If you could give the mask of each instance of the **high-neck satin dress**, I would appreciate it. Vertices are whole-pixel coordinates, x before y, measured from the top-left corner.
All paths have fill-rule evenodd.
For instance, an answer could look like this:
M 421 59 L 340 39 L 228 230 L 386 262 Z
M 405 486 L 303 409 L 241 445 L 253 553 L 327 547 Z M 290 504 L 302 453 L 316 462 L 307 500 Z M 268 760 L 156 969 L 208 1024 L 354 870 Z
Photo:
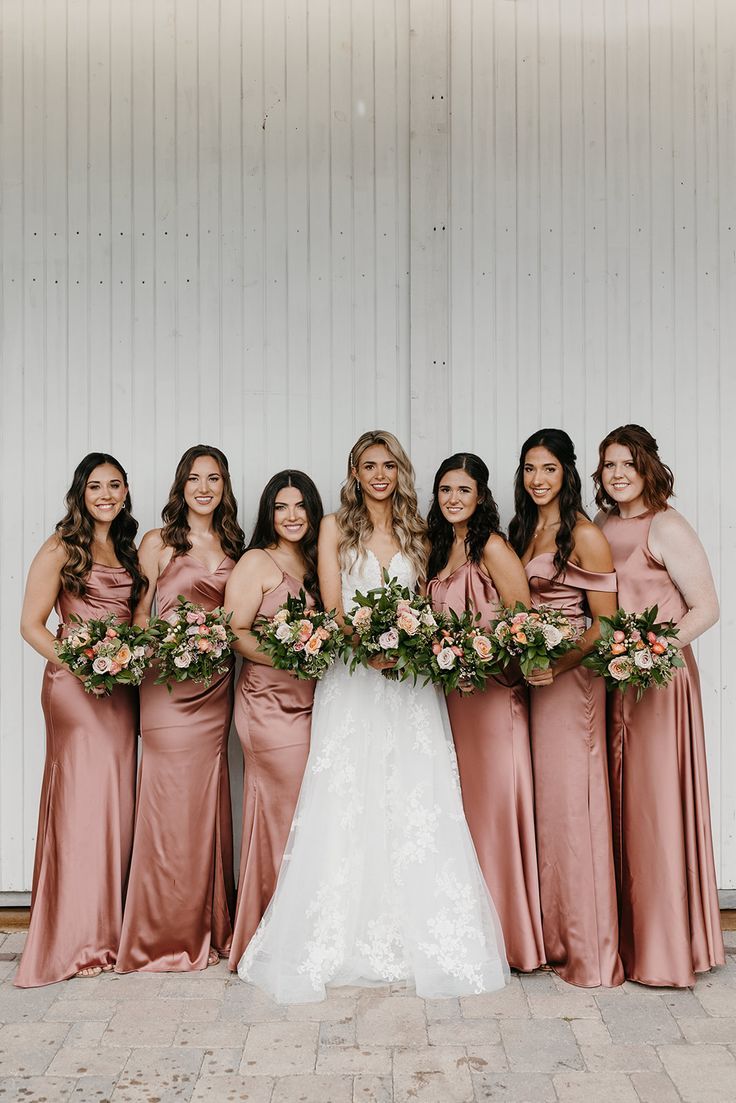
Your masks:
M 208 688 L 189 680 L 174 684 L 170 694 L 165 685 L 154 686 L 155 673 L 146 678 L 141 687 L 141 728 L 142 746 L 131 871 L 116 971 L 183 971 L 205 969 L 211 947 L 226 956 L 230 949 L 234 895 L 232 825 L 227 748 L 233 701 L 233 673 L 231 669 L 215 678 Z M 222 604 L 226 583 L 235 562 L 226 557 L 213 573 L 189 553 L 172 558 L 159 576 L 157 587 L 158 616 L 165 617 L 175 609 L 179 594 L 209 610 Z
M 133 834 L 138 696 L 134 687 L 117 686 L 109 697 L 98 698 L 85 692 L 81 681 L 66 668 L 47 662 L 43 678 L 42 703 L 46 725 L 46 757 L 41 794 L 33 880 L 30 928 L 15 982 L 18 987 L 32 987 L 66 979 L 84 968 L 112 966 L 116 962 Z M 121 621 L 130 622 L 131 577 L 124 568 L 94 564 L 86 581 L 86 594 L 78 596 L 61 589 L 55 607 L 63 626 L 73 613 L 85 620 L 112 614 Z
M 677 670 L 669 687 L 649 689 L 637 704 L 633 691 L 609 694 L 609 747 L 616 867 L 620 904 L 620 952 L 627 978 L 655 986 L 689 987 L 695 983 L 695 974 L 725 962 L 713 854 L 704 731 L 698 669 L 690 645 L 681 649 L 685 667 Z M 619 583 L 619 603 L 626 610 L 638 613 L 656 604 L 659 620 L 679 621 L 687 611 L 687 604 L 664 566 L 653 558 L 647 545 L 652 512 L 625 519 L 612 513 L 602 527 L 611 547 Z
M 502 676 L 489 680 L 484 692 L 449 694 L 447 704 L 459 768 L 464 810 L 480 865 L 500 918 L 509 966 L 530 972 L 544 962 L 544 957 L 534 819 L 533 781 L 530 747 L 527 691 L 524 684 L 508 685 Z M 435 610 L 460 612 L 469 607 L 481 614 L 481 623 L 486 626 L 497 614 L 502 603 L 491 578 L 476 563 L 466 562 L 444 579 L 432 578 L 427 592 Z
M 530 710 L 537 835 L 544 940 L 547 961 L 565 981 L 583 987 L 620 985 L 625 978 L 618 952 L 618 922 L 606 746 L 606 693 L 603 681 L 586 668 L 579 665 L 556 677 L 552 685 L 530 688 Z M 533 605 L 548 604 L 560 609 L 580 632 L 585 630 L 586 590 L 616 594 L 616 573 L 594 573 L 569 563 L 563 577 L 554 581 L 553 553 L 541 553 L 525 564 Z
M 234 717 L 244 756 L 243 829 L 237 902 L 229 967 L 234 972 L 272 897 L 289 835 L 309 752 L 311 720 L 316 682 L 297 679 L 288 672 L 245 660 L 236 689 Z M 282 580 L 275 589 L 264 595 L 257 615 L 271 619 L 289 594 L 297 597 L 304 584 L 284 572 Z M 314 601 L 307 594 L 307 606 L 313 607 Z

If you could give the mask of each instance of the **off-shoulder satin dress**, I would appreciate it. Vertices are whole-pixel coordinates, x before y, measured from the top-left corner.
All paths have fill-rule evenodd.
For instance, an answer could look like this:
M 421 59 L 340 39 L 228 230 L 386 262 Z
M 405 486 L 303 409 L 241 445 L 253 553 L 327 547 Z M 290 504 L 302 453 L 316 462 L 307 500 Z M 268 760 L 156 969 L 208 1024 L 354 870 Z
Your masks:
M 695 984 L 695 974 L 725 963 L 713 855 L 704 731 L 698 669 L 690 645 L 681 650 L 686 666 L 678 670 L 669 687 L 649 689 L 638 704 L 633 692 L 609 694 L 609 760 L 613 810 L 615 855 L 620 905 L 620 952 L 627 978 L 649 985 L 687 987 Z M 602 527 L 611 547 L 619 583 L 619 605 L 634 613 L 657 604 L 658 619 L 678 622 L 688 610 L 685 601 L 663 565 L 654 559 L 647 545 L 652 512 L 626 519 L 611 514 Z
M 530 709 L 536 812 L 537 840 L 544 940 L 547 961 L 565 981 L 583 987 L 620 985 L 625 978 L 618 952 L 618 919 L 613 854 L 606 740 L 606 694 L 603 682 L 588 669 L 577 666 L 555 678 L 550 686 L 531 688 Z M 554 581 L 553 553 L 541 553 L 526 565 L 533 605 L 552 605 L 564 612 L 579 631 L 585 630 L 586 590 L 616 594 L 616 573 L 592 573 L 569 563 L 563 578 Z
M 464 810 L 482 871 L 499 915 L 509 966 L 528 972 L 543 964 L 544 958 L 534 819 L 534 800 L 526 685 L 508 685 L 503 677 L 490 680 L 484 691 L 470 695 L 454 692 L 446 698 L 459 769 Z M 444 579 L 432 578 L 427 592 L 435 610 L 461 612 L 469 606 L 481 614 L 483 626 L 488 624 L 497 614 L 502 603 L 491 578 L 472 562 L 466 562 Z
M 237 903 L 229 967 L 234 972 L 272 897 L 286 846 L 308 756 L 315 681 L 298 680 L 288 672 L 245 660 L 236 689 L 234 717 L 244 756 L 243 830 Z M 278 586 L 264 596 L 257 615 L 271 618 L 289 595 L 297 596 L 304 585 L 285 572 Z
M 31 918 L 27 940 L 15 982 L 20 987 L 31 987 L 64 980 L 83 968 L 112 966 L 116 962 L 133 835 L 138 697 L 136 689 L 118 686 L 108 698 L 98 698 L 85 692 L 81 681 L 65 668 L 47 662 L 43 679 L 42 704 L 46 725 L 46 757 L 41 795 L 33 879 Z M 80 597 L 61 590 L 55 608 L 62 624 L 74 614 L 85 620 L 111 614 L 129 623 L 132 579 L 125 569 L 94 564 L 86 581 L 86 593 Z
M 210 947 L 227 956 L 231 942 L 234 895 L 232 826 L 227 749 L 233 699 L 233 668 L 213 680 L 209 688 L 189 680 L 174 684 L 170 694 L 165 685 L 154 686 L 154 675 L 147 677 L 141 687 L 141 726 L 142 746 L 131 871 L 117 966 L 117 971 L 186 971 L 206 968 Z M 213 573 L 190 553 L 172 558 L 160 575 L 157 586 L 158 615 L 165 617 L 176 608 L 178 594 L 210 610 L 222 604 L 225 586 L 235 562 L 226 557 Z

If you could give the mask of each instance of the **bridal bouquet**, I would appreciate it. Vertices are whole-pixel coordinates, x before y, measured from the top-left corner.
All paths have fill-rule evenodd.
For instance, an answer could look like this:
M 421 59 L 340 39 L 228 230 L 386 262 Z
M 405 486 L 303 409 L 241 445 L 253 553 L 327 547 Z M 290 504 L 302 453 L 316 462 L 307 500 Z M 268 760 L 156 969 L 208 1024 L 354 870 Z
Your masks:
M 138 686 L 154 654 L 153 637 L 149 631 L 119 621 L 111 614 L 103 618 L 84 620 L 73 614 L 65 627 L 69 629 L 66 636 L 55 641 L 54 648 L 61 662 L 74 674 L 82 678 L 85 691 L 101 697 L 109 695 L 116 685 Z
M 523 675 L 528 676 L 534 669 L 546 669 L 555 661 L 576 646 L 577 633 L 570 621 L 563 613 L 553 607 L 544 605 L 528 608 L 518 602 L 513 610 L 503 609 L 501 615 L 491 626 L 492 634 L 504 666 L 512 659 L 517 659 Z
M 149 625 L 149 630 L 157 639 L 156 659 L 159 669 L 155 684 L 166 683 L 170 692 L 172 682 L 181 682 L 188 679 L 208 687 L 214 678 L 228 670 L 232 644 L 237 638 L 229 626 L 232 613 L 227 614 L 219 607 L 208 612 L 179 594 L 176 607 L 166 619 L 155 618 Z
M 679 632 L 672 622 L 657 623 L 658 606 L 654 605 L 640 614 L 633 614 L 619 608 L 611 618 L 601 617 L 601 638 L 597 641 L 593 652 L 583 660 L 583 664 L 604 678 L 608 690 L 618 688 L 623 694 L 630 686 L 636 689 L 636 701 L 640 700 L 646 690 L 653 686 L 665 687 L 671 680 L 677 669 L 685 665 L 675 642 Z
M 373 657 L 395 662 L 395 667 L 384 671 L 385 676 L 404 679 L 426 673 L 431 639 L 437 630 L 437 622 L 427 599 L 401 585 L 396 578 L 389 578 L 388 572 L 383 570 L 384 585 L 370 590 L 366 595 L 356 591 L 354 598 L 356 604 L 345 616 L 345 623 L 353 632 L 355 643 L 344 652 L 352 673 L 361 664 L 367 665 Z
M 272 618 L 260 618 L 252 627 L 259 640 L 259 649 L 269 656 L 275 668 L 290 671 L 297 679 L 320 679 L 342 651 L 344 644 L 344 635 L 335 617 L 335 611 L 325 612 L 307 608 L 305 592 L 301 589 L 298 596 L 288 595 L 286 600 Z
M 449 615 L 437 614 L 438 630 L 432 639 L 428 657 L 427 680 L 441 685 L 446 695 L 458 688 L 466 692 L 483 689 L 489 676 L 499 672 L 508 662 L 507 656 L 500 657 L 494 639 L 480 627 L 481 615 L 467 608 L 460 616 L 452 610 Z

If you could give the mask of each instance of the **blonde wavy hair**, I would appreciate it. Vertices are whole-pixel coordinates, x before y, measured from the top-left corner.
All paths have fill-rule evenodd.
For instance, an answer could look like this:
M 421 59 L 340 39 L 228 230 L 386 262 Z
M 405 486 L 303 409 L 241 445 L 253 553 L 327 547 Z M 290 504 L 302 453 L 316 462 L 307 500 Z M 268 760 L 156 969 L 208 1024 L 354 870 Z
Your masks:
M 347 476 L 340 493 L 340 505 L 335 515 L 339 532 L 338 553 L 341 566 L 345 567 L 353 558 L 365 553 L 367 540 L 374 530 L 356 474 L 361 456 L 370 446 L 383 445 L 395 460 L 398 468 L 398 483 L 392 499 L 393 526 L 402 553 L 412 564 L 418 579 L 426 578 L 427 560 L 426 525 L 419 512 L 414 482 L 415 474 L 411 461 L 397 438 L 390 431 L 374 430 L 362 434 L 353 446 L 348 461 Z

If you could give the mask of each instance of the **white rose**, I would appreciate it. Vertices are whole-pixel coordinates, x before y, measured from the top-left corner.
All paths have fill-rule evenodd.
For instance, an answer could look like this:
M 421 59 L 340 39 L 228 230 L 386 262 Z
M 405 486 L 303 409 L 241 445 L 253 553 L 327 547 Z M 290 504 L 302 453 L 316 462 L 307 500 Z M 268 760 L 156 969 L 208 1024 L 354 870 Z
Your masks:
M 183 653 L 185 654 L 174 656 L 174 664 L 177 668 L 184 669 L 188 668 L 190 665 L 193 657 L 188 653 Z
M 420 618 L 422 624 L 427 627 L 432 628 L 437 627 L 437 623 L 430 609 L 425 609 Z
M 93 671 L 98 674 L 106 674 L 111 670 L 112 663 L 110 658 L 103 656 L 98 656 L 93 663 Z
M 291 634 L 291 630 L 288 624 L 281 622 L 276 629 L 275 636 L 280 642 L 284 642 L 290 639 Z
M 634 658 L 635 665 L 640 669 L 645 670 L 653 669 L 653 659 L 651 651 L 647 649 L 636 651 Z
M 288 613 L 286 609 L 279 609 L 274 616 L 273 620 L 279 623 L 283 623 L 287 621 L 288 617 Z
M 563 638 L 562 632 L 556 627 L 550 624 L 544 624 L 542 627 L 542 632 L 547 648 L 550 649 L 554 648 L 562 642 Z
M 399 643 L 399 633 L 394 627 L 380 635 L 378 642 L 381 649 L 386 650 L 395 649 Z
M 438 666 L 443 670 L 448 670 L 453 668 L 456 663 L 457 657 L 451 648 L 448 647 L 444 648 L 437 654 L 436 659 Z

